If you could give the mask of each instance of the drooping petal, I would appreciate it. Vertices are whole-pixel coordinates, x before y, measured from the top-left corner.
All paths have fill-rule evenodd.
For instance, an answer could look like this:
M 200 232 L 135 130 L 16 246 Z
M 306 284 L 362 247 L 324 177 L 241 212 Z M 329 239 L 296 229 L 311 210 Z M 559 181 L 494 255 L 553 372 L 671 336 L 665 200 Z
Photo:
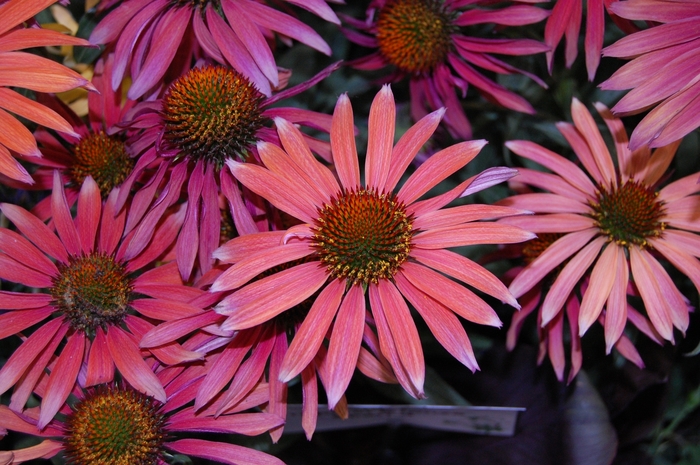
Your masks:
M 585 292 L 581 301 L 579 317 L 579 334 L 582 336 L 597 319 L 601 311 L 611 292 L 613 285 L 617 279 L 617 274 L 619 258 L 623 253 L 622 249 L 615 244 L 610 243 L 602 252 L 592 270 L 589 285 L 590 292 Z
M 187 438 L 166 442 L 167 448 L 179 453 L 207 459 L 232 465 L 286 465 L 281 460 L 273 456 L 260 451 L 234 444 L 197 439 L 191 439 Z
M 108 348 L 116 367 L 124 378 L 131 386 L 147 395 L 151 396 L 160 402 L 166 402 L 166 394 L 160 382 L 157 377 L 143 359 L 136 344 L 127 333 L 117 326 L 111 326 L 108 330 L 106 336 Z
M 636 247 L 629 247 L 630 259 L 630 266 L 632 275 L 641 296 L 643 300 L 650 320 L 654 327 L 663 338 L 670 341 L 674 341 L 673 332 L 673 326 L 669 304 L 661 292 L 657 279 L 652 270 L 647 259 L 643 256 L 641 251 Z

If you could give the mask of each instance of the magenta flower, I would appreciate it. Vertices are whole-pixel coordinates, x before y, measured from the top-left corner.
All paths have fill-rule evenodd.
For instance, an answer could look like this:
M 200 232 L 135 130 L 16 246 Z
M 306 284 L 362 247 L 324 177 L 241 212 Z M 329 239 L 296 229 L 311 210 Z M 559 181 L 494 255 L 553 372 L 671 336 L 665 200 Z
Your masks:
M 615 165 L 593 118 L 583 104 L 574 99 L 572 109 L 574 125 L 560 122 L 557 127 L 571 145 L 585 171 L 563 157 L 529 141 L 509 141 L 506 146 L 517 154 L 550 169 L 552 174 L 523 168 L 517 181 L 537 191 L 514 196 L 504 200 L 502 205 L 533 210 L 536 215 L 500 220 L 506 223 L 528 228 L 538 234 L 551 233 L 562 234 L 514 278 L 508 289 L 518 298 L 535 288 L 551 273 L 560 267 L 539 308 L 542 327 L 557 319 L 575 289 L 582 295 L 578 312 L 578 333 L 580 337 L 603 315 L 607 353 L 618 342 L 628 321 L 639 327 L 644 324 L 628 309 L 628 285 L 641 297 L 649 320 L 660 338 L 674 342 L 673 327 L 685 332 L 689 322 L 688 305 L 659 260 L 667 261 L 689 277 L 700 289 L 700 235 L 700 220 L 695 213 L 700 207 L 700 196 L 694 195 L 700 188 L 695 174 L 660 188 L 659 184 L 673 158 L 678 144 L 674 144 L 651 151 L 645 146 L 631 153 L 623 125 L 601 104 L 595 104 L 614 138 L 618 161 Z M 584 277 L 588 288 L 578 286 Z
M 112 86 L 115 90 L 128 71 L 133 81 L 128 94 L 132 100 L 147 94 L 158 96 L 164 77 L 170 69 L 176 77 L 188 71 L 195 59 L 204 55 L 223 65 L 230 65 L 249 79 L 268 98 L 273 88 L 280 87 L 277 68 L 270 43 L 277 37 L 287 41 L 294 39 L 330 56 L 331 49 L 312 28 L 288 14 L 271 7 L 260 1 L 244 0 L 223 0 L 198 2 L 174 2 L 170 0 L 129 0 L 120 3 L 103 18 L 91 34 L 90 41 L 94 44 L 115 44 L 115 72 L 112 78 Z M 287 0 L 287 2 L 304 8 L 325 20 L 339 24 L 338 18 L 324 0 Z M 101 9 L 106 10 L 115 4 L 116 0 L 102 0 Z
M 33 53 L 18 51 L 26 48 L 60 45 L 90 45 L 85 40 L 38 27 L 24 27 L 23 23 L 55 2 L 57 0 L 8 0 L 0 3 L 0 127 L 0 173 L 14 180 L 32 184 L 33 180 L 24 167 L 13 158 L 10 151 L 16 152 L 22 157 L 42 157 L 32 133 L 19 121 L 10 114 L 10 112 L 47 127 L 77 137 L 69 123 L 58 113 L 16 92 L 12 87 L 19 87 L 39 92 L 61 92 L 79 87 L 94 90 L 88 80 L 61 64 Z
M 630 138 L 630 149 L 635 150 L 645 145 L 652 147 L 662 147 L 682 138 L 700 125 L 700 85 L 696 79 L 700 71 L 700 56 L 697 45 L 700 40 L 700 2 L 678 2 L 659 0 L 631 0 L 612 4 L 611 9 L 614 13 L 629 20 L 644 20 L 661 24 L 625 37 L 603 50 L 603 56 L 631 59 L 599 86 L 606 90 L 617 90 L 632 89 L 611 109 L 616 116 L 636 114 L 651 109 L 634 130 Z
M 156 226 L 155 240 L 139 245 L 133 234 L 122 235 L 129 207 L 117 212 L 115 205 L 118 192 L 114 190 L 103 206 L 97 184 L 89 177 L 85 179 L 78 197 L 76 218 L 72 218 L 60 176 L 55 172 L 52 200 L 52 220 L 57 233 L 21 207 L 3 203 L 0 209 L 20 232 L 0 228 L 0 278 L 26 286 L 31 291 L 23 292 L 0 291 L 0 338 L 18 335 L 32 327 L 36 327 L 0 369 L 0 394 L 15 386 L 10 405 L 13 410 L 20 411 L 38 384 L 47 382 L 38 424 L 41 429 L 50 421 L 76 385 L 87 386 L 113 381 L 117 369 L 123 378 L 137 389 L 162 401 L 166 398 L 163 389 L 150 368 L 151 363 L 172 364 L 201 359 L 201 354 L 183 349 L 177 342 L 142 351 L 137 347 L 141 336 L 152 328 L 155 322 L 204 312 L 199 306 L 187 303 L 204 293 L 183 285 L 174 265 L 153 266 L 171 246 L 182 221 L 182 212 L 166 217 Z M 59 355 L 54 356 L 61 343 L 65 343 Z M 131 253 L 136 246 L 140 253 Z M 44 373 L 49 367 L 52 375 Z
M 501 282 L 482 267 L 446 248 L 487 243 L 510 243 L 530 239 L 534 235 L 515 227 L 477 220 L 519 214 L 520 210 L 482 205 L 463 205 L 442 209 L 451 201 L 514 175 L 511 169 L 497 169 L 465 181 L 442 195 L 418 201 L 425 193 L 472 160 L 486 143 L 482 141 L 463 142 L 434 154 L 411 175 L 397 194 L 393 192 L 405 170 L 440 122 L 445 110 L 434 111 L 408 130 L 394 147 L 395 106 L 390 87 L 384 86 L 373 102 L 369 117 L 369 138 L 365 168 L 365 185 L 361 183 L 358 155 L 355 146 L 352 109 L 347 95 L 341 95 L 336 106 L 331 131 L 331 146 L 337 176 L 313 157 L 300 132 L 289 122 L 277 117 L 275 121 L 283 149 L 266 142 L 258 142 L 258 151 L 265 167 L 231 160 L 227 163 L 235 177 L 246 187 L 269 201 L 272 205 L 302 222 L 286 231 L 247 234 L 226 243 L 217 254 L 223 262 L 236 262 L 212 284 L 211 291 L 235 290 L 214 308 L 228 318 L 222 324 L 223 330 L 244 330 L 267 322 L 319 292 L 294 337 L 278 371 L 281 382 L 287 382 L 303 371 L 317 356 L 325 337 L 330 336 L 325 361 L 329 374 L 325 386 L 330 408 L 335 406 L 343 394 L 356 367 L 362 343 L 371 344 L 364 335 L 365 321 L 370 321 L 378 336 L 379 351 L 388 361 L 401 385 L 413 396 L 422 398 L 425 368 L 420 339 L 406 300 L 418 310 L 439 342 L 464 365 L 475 371 L 477 364 L 466 333 L 457 315 L 480 324 L 500 326 L 496 313 L 471 290 L 446 276 L 479 289 L 514 306 L 518 305 Z M 303 262 L 255 281 L 250 280 L 272 268 L 298 259 Z M 240 260 L 231 257 L 232 250 L 240 253 Z
M 128 386 L 118 386 L 113 383 L 100 385 L 77 393 L 78 401 L 71 405 L 62 405 L 61 412 L 65 419 L 56 419 L 43 428 L 38 419 L 43 416 L 43 409 L 34 408 L 18 413 L 0 405 L 0 431 L 8 430 L 43 439 L 40 443 L 26 448 L 0 452 L 0 464 L 17 464 L 41 458 L 49 459 L 61 452 L 68 463 L 77 465 L 118 464 L 166 465 L 173 454 L 182 454 L 234 465 L 283 465 L 282 461 L 265 453 L 227 442 L 199 438 L 194 435 L 217 433 L 229 435 L 258 435 L 280 425 L 284 420 L 274 415 L 260 412 L 242 412 L 263 403 L 265 399 L 257 395 L 244 400 L 235 412 L 215 418 L 210 414 L 195 415 L 191 406 L 184 406 L 183 399 L 189 399 L 187 384 L 178 377 L 171 380 L 168 372 L 158 375 L 165 386 L 166 399 L 162 402 Z
M 501 8 L 489 8 L 493 1 L 479 0 L 469 2 L 425 0 L 373 0 L 368 8 L 366 21 L 343 17 L 344 22 L 356 30 L 345 31 L 350 40 L 364 47 L 376 49 L 374 53 L 349 63 L 359 69 L 374 70 L 390 66 L 395 70 L 386 78 L 386 82 L 394 82 L 406 78 L 410 79 L 411 115 L 416 120 L 439 108 L 446 108 L 444 122 L 452 136 L 464 139 L 471 139 L 471 128 L 458 97 L 464 97 L 470 84 L 488 100 L 510 109 L 531 114 L 536 112 L 525 99 L 485 76 L 477 68 L 500 74 L 524 74 L 545 88 L 545 83 L 536 76 L 516 68 L 497 58 L 492 54 L 511 55 L 524 55 L 546 52 L 549 46 L 530 39 L 484 38 L 470 35 L 466 27 L 494 24 L 500 27 L 534 24 L 548 16 L 549 11 L 519 2 L 505 2 L 509 5 Z
M 272 105 L 309 88 L 330 74 L 339 64 L 333 64 L 308 81 L 267 98 L 243 75 L 230 68 L 207 65 L 194 68 L 171 84 L 161 99 L 141 103 L 134 107 L 125 124 L 134 156 L 138 157 L 135 168 L 123 184 L 118 205 L 126 200 L 135 182 L 144 184 L 138 195 L 151 200 L 162 183 L 166 184 L 163 201 L 157 199 L 150 211 L 142 210 L 139 214 L 146 215 L 138 237 L 149 240 L 153 233 L 152 225 L 169 206 L 179 200 L 183 183 L 188 180 L 186 195 L 187 207 L 184 223 L 176 244 L 177 263 L 184 279 L 189 279 L 198 262 L 198 273 L 205 274 L 213 264 L 212 253 L 220 244 L 222 219 L 220 204 L 228 203 L 236 230 L 246 230 L 250 215 L 245 213 L 240 190 L 224 164 L 230 157 L 257 159 L 255 145 L 258 140 L 279 144 L 277 133 L 270 127 L 273 117 L 283 117 L 298 124 L 325 132 L 330 130 L 330 116 L 308 110 Z M 314 151 L 329 159 L 330 150 L 328 142 L 306 136 Z M 136 214 L 134 220 L 142 218 Z

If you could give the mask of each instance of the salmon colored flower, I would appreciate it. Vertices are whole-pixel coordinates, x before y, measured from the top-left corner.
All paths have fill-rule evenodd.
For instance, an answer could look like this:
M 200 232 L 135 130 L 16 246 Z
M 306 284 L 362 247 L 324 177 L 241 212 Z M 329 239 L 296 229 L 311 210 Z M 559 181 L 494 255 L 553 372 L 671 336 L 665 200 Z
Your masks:
M 42 157 L 32 133 L 8 111 L 41 125 L 78 137 L 69 123 L 54 111 L 16 92 L 10 87 L 19 87 L 39 92 L 60 92 L 82 87 L 93 90 L 93 86 L 82 76 L 66 67 L 50 59 L 41 57 L 36 54 L 20 51 L 27 48 L 60 45 L 91 45 L 87 41 L 33 25 L 25 27 L 24 23 L 30 21 L 32 17 L 55 2 L 57 0 L 6 0 L 0 4 L 0 173 L 12 179 L 31 184 L 33 180 L 26 170 L 12 156 L 10 151 L 16 152 L 22 157 Z
M 167 365 L 201 359 L 202 354 L 184 349 L 178 342 L 142 351 L 137 347 L 142 335 L 152 329 L 153 323 L 204 312 L 201 307 L 188 303 L 205 293 L 182 284 L 175 264 L 154 265 L 172 245 L 182 222 L 183 212 L 177 212 L 163 219 L 156 227 L 155 240 L 139 247 L 140 253 L 130 254 L 135 241 L 133 234 L 123 235 L 128 208 L 117 211 L 115 205 L 118 192 L 113 191 L 103 206 L 97 184 L 90 177 L 86 178 L 78 196 L 76 218 L 72 218 L 59 174 L 55 171 L 52 201 L 52 219 L 56 232 L 21 207 L 6 203 L 0 204 L 0 210 L 18 230 L 0 229 L 0 278 L 26 286 L 30 290 L 23 292 L 0 291 L 0 339 L 19 334 L 25 339 L 0 370 L 0 394 L 15 386 L 9 407 L 20 412 L 37 384 L 47 383 L 38 424 L 41 429 L 51 420 L 76 385 L 87 386 L 113 381 L 116 369 L 136 389 L 163 401 L 166 396 L 150 365 L 157 362 Z M 60 355 L 54 355 L 61 344 Z M 44 373 L 49 367 L 51 375 Z
M 464 98 L 470 85 L 488 100 L 510 109 L 532 114 L 536 111 L 525 99 L 484 75 L 479 69 L 492 73 L 526 75 L 542 86 L 547 87 L 540 78 L 496 58 L 494 54 L 518 56 L 546 52 L 550 47 L 532 39 L 484 38 L 480 28 L 490 24 L 499 27 L 527 25 L 537 23 L 548 16 L 549 11 L 519 2 L 505 2 L 506 6 L 493 8 L 490 0 L 478 0 L 469 2 L 430 0 L 373 0 L 370 4 L 365 22 L 344 16 L 343 22 L 354 29 L 345 31 L 349 40 L 368 48 L 377 49 L 371 55 L 348 63 L 358 69 L 374 70 L 390 66 L 394 69 L 384 81 L 393 82 L 406 78 L 410 80 L 411 114 L 415 121 L 438 108 L 446 108 L 444 123 L 452 136 L 464 139 L 471 139 L 471 127 L 463 110 L 458 94 Z
M 233 69 L 217 65 L 203 65 L 192 69 L 172 83 L 161 98 L 136 104 L 124 122 L 136 164 L 131 174 L 124 182 L 118 205 L 126 201 L 136 182 L 146 186 L 139 190 L 139 197 L 152 199 L 163 182 L 170 202 L 153 201 L 153 205 L 144 218 L 139 236 L 149 239 L 153 233 L 152 225 L 171 203 L 179 200 L 184 181 L 188 179 L 186 191 L 187 210 L 183 227 L 176 244 L 177 263 L 184 279 L 189 279 L 197 264 L 200 275 L 206 273 L 213 264 L 212 253 L 220 244 L 222 220 L 219 203 L 230 204 L 234 224 L 238 230 L 245 228 L 241 192 L 224 163 L 230 158 L 257 159 L 256 142 L 262 140 L 280 145 L 277 133 L 271 126 L 273 117 L 283 117 L 298 124 L 327 133 L 330 129 L 330 115 L 303 109 L 279 105 L 284 99 L 308 89 L 326 77 L 338 67 L 338 62 L 326 68 L 309 80 L 267 98 L 244 76 Z M 329 142 L 306 136 L 314 151 L 329 158 Z M 126 230 L 140 217 L 135 215 Z
M 529 141 L 511 141 L 506 144 L 510 150 L 549 169 L 552 174 L 523 168 L 517 181 L 531 188 L 536 192 L 516 195 L 502 201 L 501 205 L 532 210 L 536 215 L 501 220 L 533 231 L 537 234 L 553 233 L 562 234 L 512 280 L 509 289 L 518 299 L 539 286 L 548 275 L 559 268 L 538 309 L 543 327 L 558 318 L 574 290 L 582 295 L 577 321 L 578 335 L 582 336 L 602 315 L 607 353 L 619 341 L 629 320 L 639 328 L 639 320 L 628 308 L 629 285 L 640 296 L 651 324 L 662 340 L 674 341 L 674 327 L 685 333 L 689 320 L 689 307 L 662 264 L 667 261 L 686 275 L 700 290 L 700 235 L 700 219 L 696 213 L 700 207 L 699 185 L 696 173 L 661 187 L 661 182 L 676 151 L 678 143 L 652 151 L 645 146 L 633 152 L 628 149 L 628 139 L 622 124 L 603 104 L 595 104 L 613 136 L 617 157 L 614 162 L 594 119 L 582 103 L 575 99 L 572 104 L 573 124 L 559 123 L 557 127 L 572 147 L 584 169 L 563 157 Z M 588 284 L 585 288 L 579 287 L 583 280 Z
M 235 177 L 245 186 L 302 223 L 286 230 L 247 234 L 226 243 L 217 254 L 222 262 L 236 262 L 212 284 L 210 291 L 235 290 L 214 308 L 226 317 L 222 330 L 245 330 L 269 321 L 317 293 L 282 362 L 278 378 L 286 383 L 304 370 L 318 354 L 324 339 L 329 338 L 326 360 L 329 375 L 325 385 L 329 406 L 333 409 L 345 391 L 360 355 L 366 320 L 377 330 L 379 351 L 386 358 L 400 383 L 413 397 L 422 398 L 425 370 L 421 341 L 406 301 L 413 305 L 441 344 L 462 363 L 474 371 L 478 366 L 464 327 L 457 316 L 479 324 L 501 326 L 495 311 L 463 284 L 467 284 L 514 306 L 518 305 L 500 281 L 482 267 L 447 248 L 488 243 L 514 243 L 533 238 L 532 234 L 516 227 L 479 221 L 522 213 L 517 209 L 478 205 L 462 205 L 442 209 L 455 199 L 513 176 L 514 170 L 499 168 L 463 182 L 440 196 L 417 200 L 434 187 L 474 159 L 486 141 L 467 141 L 435 153 L 412 174 L 397 193 L 393 191 L 414 157 L 439 124 L 445 110 L 435 111 L 416 123 L 394 146 L 395 106 L 391 89 L 385 85 L 373 101 L 369 116 L 369 136 L 363 185 L 355 145 L 352 109 L 347 95 L 341 95 L 336 106 L 331 131 L 331 148 L 337 176 L 314 158 L 298 129 L 281 118 L 274 119 L 283 149 L 267 142 L 258 142 L 258 151 L 265 167 L 233 160 L 226 161 Z M 298 259 L 302 262 L 258 280 L 250 280 L 272 268 Z
M 603 55 L 631 60 L 620 68 L 608 79 L 599 86 L 606 90 L 619 90 L 632 89 L 611 109 L 616 116 L 637 114 L 652 108 L 635 128 L 630 137 L 630 149 L 635 150 L 645 145 L 655 148 L 665 146 L 682 138 L 700 125 L 700 86 L 697 77 L 700 72 L 700 54 L 698 46 L 700 42 L 700 3 L 695 1 L 681 2 L 661 0 L 631 0 L 612 4 L 611 11 L 623 18 L 634 21 L 648 21 L 657 25 L 623 38 L 603 50 Z
M 180 377 L 171 378 L 168 373 L 160 372 L 159 377 L 165 387 L 166 398 L 161 402 L 126 385 L 104 384 L 78 392 L 77 401 L 61 408 L 62 417 L 41 428 L 38 419 L 43 416 L 43 409 L 32 408 L 20 413 L 12 411 L 4 405 L 0 406 L 0 430 L 12 431 L 43 440 L 31 447 L 0 452 L 0 463 L 13 465 L 42 458 L 49 459 L 61 453 L 68 463 L 76 465 L 111 464 L 166 465 L 173 454 L 182 454 L 234 465 L 283 465 L 282 461 L 268 454 L 225 441 L 211 440 L 211 433 L 252 436 L 261 434 L 281 424 L 284 420 L 274 415 L 261 412 L 242 412 L 265 402 L 264 398 L 256 394 L 244 400 L 234 412 L 214 418 L 209 411 L 195 416 L 193 407 L 184 405 L 182 399 L 188 399 L 186 384 Z M 202 432 L 207 434 L 207 439 L 201 439 Z
M 128 94 L 132 100 L 147 94 L 158 95 L 164 77 L 169 70 L 176 77 L 190 69 L 195 57 L 206 56 L 223 65 L 230 65 L 245 76 L 266 96 L 270 96 L 273 88 L 281 87 L 271 45 L 278 36 L 287 41 L 294 39 L 330 56 L 330 47 L 312 28 L 290 15 L 259 1 L 243 0 L 211 0 L 186 2 L 166 0 L 130 0 L 118 3 L 114 0 L 103 0 L 99 8 L 104 11 L 117 4 L 115 8 L 104 17 L 92 32 L 90 40 L 93 44 L 114 44 L 115 57 L 115 72 L 112 79 L 113 90 L 117 87 L 126 74 L 130 74 L 133 82 Z M 286 2 L 306 9 L 322 19 L 339 24 L 338 18 L 324 0 L 286 0 Z

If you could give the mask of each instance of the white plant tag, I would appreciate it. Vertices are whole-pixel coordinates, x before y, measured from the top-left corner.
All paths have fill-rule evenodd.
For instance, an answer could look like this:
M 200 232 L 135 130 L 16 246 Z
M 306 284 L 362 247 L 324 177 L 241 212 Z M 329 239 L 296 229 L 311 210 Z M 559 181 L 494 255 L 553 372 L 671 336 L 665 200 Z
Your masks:
M 524 408 L 496 407 L 424 405 L 349 405 L 349 419 L 341 420 L 333 411 L 329 411 L 325 405 L 319 405 L 318 417 L 316 431 L 326 431 L 384 425 L 407 425 L 438 430 L 498 436 L 514 436 L 519 411 L 524 411 Z M 289 404 L 287 412 L 287 418 L 284 429 L 285 433 L 302 432 L 301 421 L 301 404 Z

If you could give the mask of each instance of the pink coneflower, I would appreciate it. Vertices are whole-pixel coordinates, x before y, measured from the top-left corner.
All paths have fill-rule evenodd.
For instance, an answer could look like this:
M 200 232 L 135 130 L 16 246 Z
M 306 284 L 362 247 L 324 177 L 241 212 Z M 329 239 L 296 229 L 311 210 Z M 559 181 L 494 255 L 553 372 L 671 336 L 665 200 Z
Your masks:
M 112 189 L 121 185 L 126 179 L 134 167 L 134 159 L 130 155 L 124 136 L 119 134 L 116 125 L 136 102 L 129 100 L 123 101 L 121 87 L 112 92 L 110 81 L 114 55 L 109 55 L 104 59 L 100 59 L 95 65 L 92 83 L 98 91 L 88 94 L 88 123 L 85 122 L 66 105 L 54 96 L 40 96 L 39 101 L 54 110 L 69 122 L 78 137 L 68 134 L 57 134 L 41 128 L 36 131 L 35 135 L 44 156 L 40 158 L 33 157 L 26 159 L 40 166 L 32 173 L 35 183 L 31 186 L 17 184 L 16 188 L 25 189 L 52 190 L 54 170 L 58 170 L 64 180 L 65 192 L 69 207 L 74 204 L 83 181 L 86 177 L 91 176 L 98 185 L 103 199 L 107 198 Z M 50 216 L 51 208 L 51 197 L 49 196 L 33 205 L 32 212 L 43 220 Z
M 603 104 L 595 104 L 613 136 L 617 153 L 616 167 L 593 118 L 583 104 L 574 98 L 572 109 L 574 125 L 560 122 L 557 127 L 571 145 L 585 171 L 563 157 L 534 143 L 526 141 L 511 141 L 506 144 L 516 154 L 536 162 L 551 170 L 552 174 L 526 169 L 520 170 L 519 182 L 539 191 L 514 196 L 504 200 L 502 205 L 533 210 L 537 215 L 501 220 L 506 223 L 520 226 L 538 233 L 563 234 L 514 278 L 508 289 L 518 298 L 537 286 L 554 270 L 561 267 L 539 308 L 543 327 L 556 319 L 582 278 L 588 279 L 586 289 L 577 288 L 582 296 L 578 316 L 578 334 L 582 336 L 603 313 L 607 353 L 619 341 L 628 320 L 635 324 L 635 316 L 628 312 L 628 283 L 641 298 L 649 320 L 662 339 L 674 341 L 673 327 L 685 332 L 689 319 L 687 303 L 658 259 L 668 261 L 685 274 L 700 288 L 699 236 L 694 232 L 700 230 L 700 219 L 696 213 L 700 207 L 700 197 L 694 195 L 700 188 L 695 174 L 658 189 L 660 182 L 673 158 L 678 144 L 672 144 L 652 152 L 645 146 L 631 153 L 623 125 Z
M 464 97 L 469 85 L 473 86 L 488 100 L 510 109 L 532 114 L 536 111 L 525 99 L 485 76 L 477 67 L 491 73 L 506 74 L 518 73 L 528 76 L 544 87 L 544 82 L 536 76 L 516 68 L 497 58 L 492 54 L 511 55 L 525 55 L 544 52 L 550 47 L 530 39 L 484 38 L 470 35 L 466 28 L 490 24 L 500 26 L 519 26 L 537 23 L 549 15 L 549 11 L 517 2 L 507 2 L 508 6 L 500 8 L 488 8 L 493 2 L 488 0 L 464 1 L 416 0 L 373 0 L 368 8 L 366 22 L 344 17 L 344 22 L 358 31 L 346 31 L 347 38 L 360 45 L 377 50 L 370 55 L 350 63 L 356 68 L 370 70 L 392 66 L 395 71 L 385 80 L 392 83 L 405 78 L 410 79 L 411 113 L 415 121 L 437 108 L 446 107 L 444 122 L 453 136 L 466 139 L 471 138 L 471 128 L 458 97 Z
M 133 81 L 128 94 L 130 98 L 137 99 L 148 92 L 157 95 L 157 90 L 168 70 L 179 76 L 190 68 L 194 57 L 205 56 L 221 64 L 230 65 L 244 75 L 266 96 L 270 96 L 272 89 L 279 86 L 278 71 L 270 44 L 278 37 L 284 40 L 294 39 L 330 56 L 331 49 L 314 30 L 297 19 L 262 2 L 249 0 L 202 0 L 193 1 L 151 0 L 129 0 L 121 3 L 103 18 L 91 34 L 90 41 L 94 44 L 115 44 L 115 72 L 111 80 L 114 90 L 128 71 Z M 339 24 L 338 18 L 324 0 L 287 0 L 287 2 L 304 8 L 323 19 Z M 105 10 L 114 5 L 116 0 L 104 0 L 100 8 Z
M 129 143 L 138 159 L 134 169 L 123 185 L 120 202 L 125 201 L 134 182 L 146 183 L 151 197 L 165 177 L 165 189 L 174 201 L 179 199 L 180 190 L 187 177 L 187 210 L 183 228 L 177 240 L 177 262 L 184 279 L 189 278 L 197 261 L 201 274 L 206 273 L 212 266 L 212 251 L 220 245 L 221 216 L 219 208 L 221 194 L 230 205 L 234 223 L 237 229 L 244 229 L 239 214 L 243 203 L 239 189 L 224 163 L 231 158 L 257 159 L 255 144 L 259 140 L 280 144 L 277 134 L 270 126 L 273 117 L 283 117 L 298 124 L 325 132 L 330 130 L 330 116 L 312 111 L 296 108 L 271 105 L 307 89 L 329 75 L 339 64 L 333 64 L 310 80 L 266 98 L 247 78 L 233 69 L 215 65 L 205 65 L 192 69 L 169 86 L 161 99 L 141 103 L 135 107 L 125 124 L 130 135 Z M 308 142 L 316 152 L 328 158 L 330 150 L 328 143 L 307 136 Z M 158 201 L 146 218 L 146 222 L 154 222 L 170 203 Z M 150 237 L 153 228 L 143 226 L 142 232 Z
M 9 87 L 20 87 L 39 92 L 60 92 L 82 87 L 94 90 L 91 84 L 79 74 L 52 60 L 41 57 L 36 54 L 18 51 L 25 48 L 61 45 L 89 45 L 88 41 L 34 26 L 24 28 L 23 23 L 30 20 L 33 16 L 57 1 L 55 0 L 0 0 L 0 128 L 0 173 L 12 179 L 31 184 L 33 180 L 26 170 L 12 156 L 10 151 L 16 152 L 22 156 L 42 157 L 32 133 L 8 112 L 21 116 L 41 125 L 78 137 L 69 123 L 54 111 L 14 91 Z
M 507 334 L 506 345 L 509 351 L 514 349 L 528 317 L 535 312 L 537 319 L 537 334 L 539 341 L 538 364 L 542 363 L 547 356 L 559 381 L 563 381 L 567 365 L 566 360 L 568 352 L 569 362 L 567 381 L 569 383 L 575 378 L 582 366 L 583 360 L 583 348 L 578 326 L 580 307 L 580 300 L 576 292 L 571 292 L 564 305 L 564 311 L 560 311 L 550 322 L 542 325 L 542 314 L 538 311 L 548 288 L 562 266 L 560 265 L 535 286 L 518 299 L 522 308 L 513 315 Z M 536 239 L 512 246 L 516 250 L 513 258 L 519 257 L 527 264 L 533 261 L 564 234 L 540 233 Z M 613 346 L 622 356 L 639 367 L 644 368 L 644 362 L 632 342 L 626 335 L 622 334 Z M 628 319 L 639 330 L 661 345 L 662 341 L 647 319 L 628 304 L 627 311 Z M 512 278 L 522 272 L 522 266 L 509 270 L 508 275 Z M 605 328 L 605 312 L 600 313 L 597 322 Z
M 164 403 L 126 385 L 104 384 L 77 393 L 78 400 L 70 406 L 64 405 L 61 410 L 64 418 L 56 419 L 43 428 L 37 420 L 43 416 L 43 409 L 34 408 L 18 413 L 0 405 L 0 431 L 8 430 L 43 439 L 39 444 L 26 448 L 0 452 L 0 464 L 16 464 L 42 458 L 48 460 L 61 452 L 68 463 L 75 465 L 115 465 L 122 464 L 145 465 L 166 465 L 173 454 L 182 454 L 234 465 L 283 465 L 282 461 L 265 453 L 227 442 L 195 437 L 205 432 L 210 438 L 212 433 L 231 435 L 258 435 L 280 425 L 283 420 L 277 416 L 261 412 L 242 412 L 266 400 L 258 395 L 242 402 L 238 411 L 215 418 L 209 414 L 195 415 L 192 407 L 184 406 L 180 399 L 188 389 L 176 378 L 168 383 L 167 377 L 160 376 L 165 386 L 166 397 Z
M 9 204 L 0 204 L 0 210 L 15 226 L 19 233 L 9 229 L 0 230 L 0 278 L 23 285 L 34 291 L 26 292 L 0 291 L 0 338 L 17 335 L 39 324 L 0 369 L 0 394 L 15 386 L 10 406 L 17 411 L 22 409 L 35 386 L 44 378 L 47 367 L 51 370 L 39 420 L 39 427 L 45 427 L 78 382 L 82 387 L 112 381 L 116 368 L 124 379 L 139 390 L 162 401 L 165 395 L 144 356 L 167 365 L 201 358 L 201 354 L 183 349 L 177 342 L 141 352 L 138 345 L 141 336 L 157 322 L 204 312 L 199 306 L 187 303 L 204 293 L 182 284 L 174 264 L 154 266 L 172 244 L 182 221 L 182 213 L 170 215 L 157 225 L 154 240 L 144 245 L 136 244 L 133 235 L 123 236 L 128 207 L 117 213 L 115 206 L 117 191 L 113 191 L 103 207 L 97 184 L 89 176 L 83 183 L 77 203 L 77 216 L 73 219 L 67 204 L 62 181 L 56 171 L 52 199 L 52 217 L 57 233 L 23 208 Z M 56 348 L 65 342 L 59 356 L 55 356 Z M 134 245 L 142 252 L 129 254 Z
M 606 90 L 617 90 L 632 89 L 611 109 L 616 116 L 623 116 L 640 113 L 648 109 L 653 108 L 641 121 L 630 136 L 630 149 L 635 150 L 644 145 L 652 147 L 662 147 L 680 139 L 700 125 L 700 87 L 697 77 L 700 72 L 699 44 L 700 2 L 694 1 L 681 2 L 660 0 L 631 0 L 612 3 L 611 12 L 630 20 L 645 20 L 661 24 L 625 37 L 603 50 L 603 56 L 632 59 L 599 86 Z
M 384 86 L 373 102 L 369 117 L 369 132 L 364 185 L 360 182 L 360 172 L 353 131 L 353 112 L 347 95 L 340 96 L 333 115 L 331 146 L 337 176 L 313 157 L 300 132 L 290 123 L 278 117 L 275 122 L 284 150 L 270 143 L 258 142 L 258 151 L 265 167 L 233 160 L 226 162 L 237 179 L 249 189 L 268 200 L 272 205 L 302 222 L 286 231 L 250 234 L 236 238 L 224 245 L 225 251 L 239 249 L 243 257 L 210 287 L 213 292 L 237 289 L 214 308 L 226 317 L 222 329 L 243 330 L 267 322 L 319 292 L 290 344 L 279 372 L 280 381 L 287 382 L 300 373 L 316 356 L 325 337 L 330 336 L 325 361 L 329 374 L 325 387 L 331 409 L 343 395 L 358 360 L 367 317 L 378 333 L 379 352 L 385 356 L 402 386 L 413 396 L 422 398 L 425 368 L 420 339 L 406 300 L 420 313 L 439 342 L 462 363 L 473 370 L 478 368 L 469 340 L 457 315 L 476 323 L 497 326 L 501 324 L 494 310 L 458 280 L 512 305 L 518 305 L 501 282 L 482 267 L 446 248 L 487 243 L 509 243 L 532 239 L 533 235 L 516 227 L 475 220 L 518 214 L 519 210 L 482 205 L 464 205 L 441 209 L 452 201 L 489 183 L 470 179 L 439 196 L 417 201 L 429 190 L 473 160 L 486 141 L 467 141 L 435 153 L 412 174 L 397 194 L 393 192 L 404 171 L 440 122 L 445 110 L 434 111 L 408 130 L 394 147 L 395 106 L 390 87 Z M 271 268 L 297 259 L 304 262 L 251 283 L 252 279 Z M 489 179 L 501 181 L 513 175 L 513 170 L 500 169 Z

